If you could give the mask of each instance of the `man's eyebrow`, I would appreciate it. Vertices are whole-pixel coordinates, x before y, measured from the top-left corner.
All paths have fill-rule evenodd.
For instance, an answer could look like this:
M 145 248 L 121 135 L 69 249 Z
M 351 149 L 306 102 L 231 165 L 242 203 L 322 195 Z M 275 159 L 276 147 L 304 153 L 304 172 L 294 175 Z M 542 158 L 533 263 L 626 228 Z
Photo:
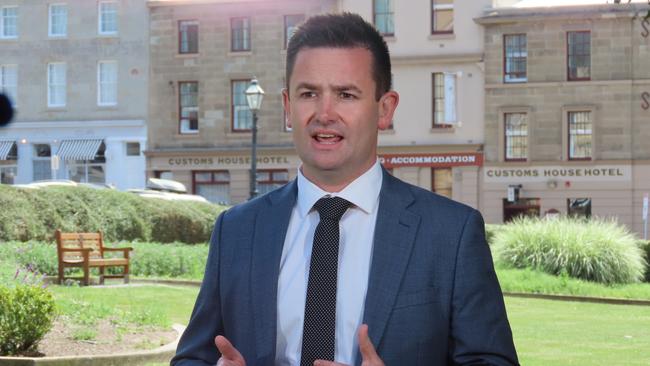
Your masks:
M 344 84 L 346 85 L 333 86 L 332 89 L 338 92 L 347 91 L 352 91 L 361 94 L 362 92 L 362 90 L 355 85 L 353 84 Z
M 296 87 L 296 89 L 305 89 L 312 90 L 317 89 L 319 88 L 315 85 L 307 82 L 300 82 Z

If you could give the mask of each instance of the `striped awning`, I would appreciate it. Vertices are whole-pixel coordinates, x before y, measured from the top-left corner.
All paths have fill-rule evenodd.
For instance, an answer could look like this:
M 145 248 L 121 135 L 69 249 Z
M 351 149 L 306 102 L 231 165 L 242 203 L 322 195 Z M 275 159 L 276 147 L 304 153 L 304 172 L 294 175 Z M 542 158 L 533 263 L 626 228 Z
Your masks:
M 94 159 L 102 143 L 103 139 L 72 139 L 68 140 L 62 140 L 57 154 L 61 160 L 92 160 Z
M 15 143 L 15 141 L 12 141 L 0 140 L 0 160 L 7 160 L 7 158 L 11 150 Z

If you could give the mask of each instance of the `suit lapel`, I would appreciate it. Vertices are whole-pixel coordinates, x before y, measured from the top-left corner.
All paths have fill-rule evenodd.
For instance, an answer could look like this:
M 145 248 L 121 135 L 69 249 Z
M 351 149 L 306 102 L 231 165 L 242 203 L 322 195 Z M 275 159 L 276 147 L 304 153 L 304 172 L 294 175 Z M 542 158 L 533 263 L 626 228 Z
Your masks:
M 380 196 L 377 219 L 375 230 L 371 264 L 367 294 L 365 302 L 364 318 L 363 322 L 368 324 L 370 338 L 375 347 L 380 346 L 384 331 L 396 298 L 403 275 L 407 266 L 421 217 L 407 209 L 414 199 L 412 193 L 408 190 L 406 185 L 385 172 Z M 357 354 L 356 365 L 361 364 L 361 356 Z
M 279 275 L 279 269 L 284 242 L 292 210 L 296 199 L 297 189 L 296 180 L 282 188 L 268 195 L 256 217 L 253 241 L 251 279 L 252 304 L 255 327 L 255 339 L 258 358 L 273 360 L 275 356 L 276 334 L 277 283 Z

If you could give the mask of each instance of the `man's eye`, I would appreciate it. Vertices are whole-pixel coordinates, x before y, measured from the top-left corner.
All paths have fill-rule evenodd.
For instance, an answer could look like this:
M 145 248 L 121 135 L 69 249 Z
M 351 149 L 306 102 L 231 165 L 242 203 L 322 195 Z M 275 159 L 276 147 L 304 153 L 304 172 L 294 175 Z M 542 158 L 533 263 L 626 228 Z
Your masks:
M 350 93 L 345 92 L 341 92 L 339 95 L 340 95 L 340 98 L 345 99 L 352 99 L 356 98 L 356 96 Z
M 305 91 L 307 92 L 303 92 L 299 95 L 303 98 L 312 98 L 316 96 L 316 93 L 311 91 Z

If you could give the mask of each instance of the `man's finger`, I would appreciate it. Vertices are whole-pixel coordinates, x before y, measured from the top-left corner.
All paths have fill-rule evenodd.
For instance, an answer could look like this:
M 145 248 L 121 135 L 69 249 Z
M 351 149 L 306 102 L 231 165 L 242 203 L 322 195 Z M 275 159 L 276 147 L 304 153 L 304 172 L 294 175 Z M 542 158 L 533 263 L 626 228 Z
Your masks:
M 368 327 L 366 324 L 362 324 L 359 329 L 358 335 L 359 341 L 359 347 L 362 358 L 363 365 L 383 365 L 383 362 L 378 355 L 369 337 L 368 332 Z
M 342 364 L 334 362 L 335 361 L 321 360 L 317 360 L 315 361 L 314 362 L 314 366 L 348 366 L 343 364 Z
M 239 351 L 232 345 L 228 339 L 220 335 L 215 338 L 215 343 L 219 351 L 222 355 L 222 358 L 226 361 L 233 361 L 236 365 L 245 366 L 245 361 L 243 357 Z

